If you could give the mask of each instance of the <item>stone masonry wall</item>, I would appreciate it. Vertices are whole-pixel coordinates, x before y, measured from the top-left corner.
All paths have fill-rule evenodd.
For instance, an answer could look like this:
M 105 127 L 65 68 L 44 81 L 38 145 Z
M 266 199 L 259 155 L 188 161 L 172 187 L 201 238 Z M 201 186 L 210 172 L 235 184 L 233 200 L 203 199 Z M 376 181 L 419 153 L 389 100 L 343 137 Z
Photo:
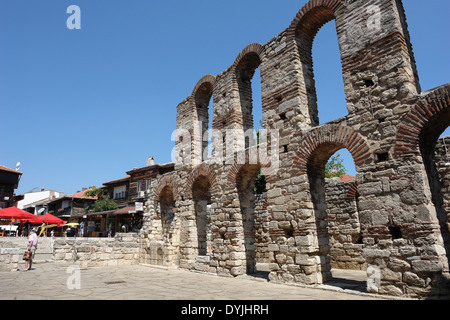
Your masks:
M 20 245 L 17 241 L 10 241 L 5 237 L 0 243 L 0 272 L 10 271 L 18 269 L 19 264 L 21 262 L 26 245 L 26 238 L 22 240 L 25 244 Z M 18 238 L 13 238 L 14 240 Z
M 444 141 L 437 139 L 450 123 L 450 83 L 422 93 L 403 6 L 401 0 L 311 0 L 302 7 L 285 29 L 265 44 L 249 43 L 221 74 L 203 76 L 177 107 L 175 146 L 175 172 L 158 177 L 147 191 L 143 228 L 138 235 L 123 235 L 110 239 L 54 239 L 54 260 L 76 261 L 86 266 L 145 263 L 231 276 L 253 273 L 257 262 L 269 262 L 270 270 L 269 281 L 285 283 L 319 284 L 331 280 L 331 267 L 367 269 L 367 291 L 374 293 L 413 297 L 450 296 L 449 254 L 450 250 L 448 169 Z M 322 26 L 335 19 L 348 115 L 321 125 L 315 85 L 312 49 L 315 36 Z M 355 182 L 343 198 L 347 186 L 324 180 L 325 164 L 334 153 L 343 148 L 347 149 L 353 157 L 357 173 Z M 256 68 L 260 68 L 261 76 L 263 126 L 268 133 L 259 145 L 253 143 L 253 133 L 244 130 L 254 128 L 251 83 Z M 211 157 L 206 157 L 204 135 L 208 128 L 208 108 L 213 110 L 212 128 L 214 132 Z M 259 198 L 252 193 L 256 176 L 261 172 L 265 174 L 267 193 Z M 5 265 L 15 263 L 7 249 L 2 249 L 0 259 Z
M 328 233 L 330 244 L 330 250 L 331 266 L 334 268 L 343 269 L 366 270 L 367 267 L 363 255 L 363 248 L 360 224 L 356 197 L 349 195 L 349 191 L 356 184 L 353 182 L 340 182 L 340 178 L 326 179 L 326 195 L 327 211 Z
M 450 230 L 450 137 L 448 136 L 438 140 L 438 142 L 435 148 L 434 157 L 434 161 L 436 165 L 438 174 L 439 175 L 438 179 L 440 184 L 442 199 L 442 207 L 446 215 L 443 219 L 447 225 L 447 229 Z
M 127 233 L 129 234 L 122 234 L 118 233 L 114 238 L 55 238 L 53 242 L 53 261 L 67 261 L 77 263 L 82 267 L 98 267 L 124 265 L 134 265 L 139 263 L 140 251 L 140 240 L 137 234 Z
M 161 253 L 163 258 L 154 260 L 183 268 L 229 276 L 254 272 L 255 261 L 262 258 L 270 260 L 270 281 L 315 284 L 331 280 L 331 266 L 367 268 L 368 292 L 417 297 L 445 295 L 450 291 L 449 263 L 447 255 L 450 245 L 441 202 L 447 198 L 435 182 L 443 167 L 433 168 L 431 157 L 437 138 L 450 123 L 450 84 L 422 93 L 404 11 L 401 0 L 311 0 L 300 9 L 288 27 L 265 44 L 249 43 L 223 73 L 202 77 L 187 98 L 177 106 L 175 149 L 175 172 L 158 180 L 148 203 L 143 235 L 150 252 Z M 312 47 L 315 36 L 322 26 L 335 19 L 341 61 L 348 116 L 320 125 L 318 104 L 315 89 Z M 358 228 L 354 213 L 345 213 L 348 208 L 342 203 L 327 207 L 327 202 L 338 195 L 327 194 L 323 168 L 333 153 L 345 147 L 353 157 L 356 169 Z M 260 68 L 261 76 L 263 125 L 268 134 L 260 145 L 253 145 L 245 130 L 254 126 L 250 85 L 256 68 Z M 267 198 L 263 218 L 254 207 L 250 191 L 255 177 L 261 171 L 266 175 Z M 208 127 L 205 121 L 208 108 L 213 110 L 212 128 L 214 133 L 211 158 L 205 157 L 203 136 Z M 268 230 L 264 235 L 267 246 L 261 245 L 261 235 L 257 229 L 257 221 L 263 221 Z M 199 201 L 205 201 L 210 206 L 206 215 L 199 210 Z M 251 155 L 254 150 L 260 151 L 255 162 Z M 362 237 L 353 243 L 359 231 Z M 212 96 L 213 105 L 207 104 Z M 345 259 L 337 260 L 340 253 Z
M 270 263 L 271 261 L 270 255 L 267 247 L 270 242 L 269 225 L 270 218 L 269 214 L 267 210 L 267 193 L 263 193 L 255 196 L 255 230 L 256 234 L 255 236 L 256 254 L 255 259 L 257 263 Z

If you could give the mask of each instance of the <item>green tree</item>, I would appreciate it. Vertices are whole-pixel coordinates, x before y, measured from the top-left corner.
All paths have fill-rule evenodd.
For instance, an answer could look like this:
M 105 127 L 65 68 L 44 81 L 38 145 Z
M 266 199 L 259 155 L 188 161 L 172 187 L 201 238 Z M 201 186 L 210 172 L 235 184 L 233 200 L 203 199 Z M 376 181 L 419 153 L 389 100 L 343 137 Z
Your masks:
M 84 196 L 87 197 L 98 197 L 100 199 L 106 193 L 104 189 L 102 188 L 92 188 L 94 189 L 90 189 L 86 191 L 85 190 Z
M 340 154 L 336 154 L 330 158 L 325 167 L 325 178 L 342 177 L 345 173 L 346 175 L 347 171 L 343 163 L 343 159 L 341 158 Z
M 261 194 L 267 191 L 266 186 L 266 179 L 264 174 L 260 173 L 259 173 L 255 181 L 254 192 L 256 194 Z
M 87 190 L 84 194 L 85 197 L 96 197 L 98 198 L 94 203 L 89 206 L 85 208 L 85 212 L 101 212 L 105 211 L 114 210 L 118 208 L 117 204 L 112 200 L 111 201 L 110 197 L 103 188 L 95 188 L 93 189 Z
M 264 138 L 264 137 L 261 136 L 261 134 L 260 130 L 263 130 L 264 128 L 262 118 L 259 122 L 261 129 L 256 129 L 256 144 L 258 145 L 262 143 Z

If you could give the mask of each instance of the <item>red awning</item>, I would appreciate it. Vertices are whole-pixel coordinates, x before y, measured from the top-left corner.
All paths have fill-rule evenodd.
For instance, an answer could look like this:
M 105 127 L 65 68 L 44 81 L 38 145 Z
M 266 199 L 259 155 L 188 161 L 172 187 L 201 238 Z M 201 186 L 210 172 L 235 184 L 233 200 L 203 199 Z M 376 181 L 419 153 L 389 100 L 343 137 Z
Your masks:
M 0 211 L 0 219 L 9 219 L 28 220 L 33 220 L 37 218 L 35 215 L 25 211 L 16 207 L 12 207 L 1 210 Z
M 52 215 L 53 214 L 44 214 L 46 215 L 39 216 L 34 219 L 31 221 L 29 222 L 36 223 L 44 223 L 48 225 L 51 224 L 56 224 L 59 226 L 63 225 L 67 223 L 67 221 L 65 221 Z

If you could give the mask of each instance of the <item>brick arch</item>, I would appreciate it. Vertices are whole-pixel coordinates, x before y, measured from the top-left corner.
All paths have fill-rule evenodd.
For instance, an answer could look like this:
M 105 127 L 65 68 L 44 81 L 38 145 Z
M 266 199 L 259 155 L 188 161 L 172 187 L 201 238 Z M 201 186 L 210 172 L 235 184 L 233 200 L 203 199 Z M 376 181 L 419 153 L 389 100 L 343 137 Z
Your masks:
M 203 150 L 208 147 L 208 141 L 203 141 L 203 137 L 209 128 L 210 116 L 209 112 L 210 108 L 209 104 L 212 96 L 213 96 L 216 83 L 216 77 L 213 75 L 206 75 L 199 80 L 194 88 L 190 98 L 190 107 L 193 114 L 194 121 L 192 136 L 193 142 L 191 152 L 191 154 L 194 160 L 199 162 L 203 161 Z M 201 121 L 202 125 L 200 129 L 196 124 L 196 121 Z
M 208 180 L 210 184 L 211 188 L 211 194 L 217 193 L 218 189 L 218 184 L 215 171 L 211 167 L 208 163 L 203 163 L 193 169 L 191 173 L 186 182 L 185 190 L 185 194 L 187 199 L 193 199 L 193 186 L 196 179 L 204 175 Z
M 233 72 L 231 72 L 233 79 L 233 89 L 239 90 L 238 80 L 237 76 L 237 72 L 239 69 L 250 68 L 252 73 L 259 67 L 263 60 L 264 47 L 258 43 L 253 43 L 244 48 L 239 54 L 231 67 Z
M 420 154 L 419 148 L 424 135 L 428 135 L 428 141 L 437 139 L 440 135 L 450 123 L 450 84 L 447 84 L 432 91 L 415 104 L 407 114 L 403 118 L 398 129 L 397 134 L 394 154 L 396 158 L 412 156 Z
M 237 75 L 237 71 L 244 68 L 248 67 L 252 69 L 252 72 L 259 67 L 263 60 L 264 52 L 264 48 L 261 44 L 257 43 L 253 43 L 244 48 L 239 54 L 231 67 L 232 69 L 233 85 L 233 89 L 239 90 Z
M 358 189 L 358 184 L 355 180 L 350 186 L 347 193 L 346 199 L 349 200 L 355 200 L 359 197 L 359 193 L 357 187 Z
M 197 113 L 197 117 L 199 117 L 198 113 L 202 112 L 201 109 L 206 109 L 204 117 L 208 115 L 207 108 L 209 107 L 209 103 L 210 99 L 213 95 L 214 90 L 216 83 L 216 77 L 213 75 L 206 75 L 199 80 L 195 86 L 190 97 L 190 102 L 193 108 Z
M 253 128 L 253 114 L 252 93 L 251 80 L 253 77 L 256 69 L 263 63 L 264 55 L 264 48 L 261 44 L 253 43 L 244 48 L 239 54 L 235 60 L 231 68 L 233 90 L 237 91 L 239 94 L 240 108 L 236 111 L 237 117 L 243 119 L 239 122 L 245 130 Z
M 164 176 L 160 178 L 154 192 L 154 201 L 158 202 L 160 201 L 160 197 L 162 190 L 166 187 L 170 187 L 172 190 L 175 201 L 177 201 L 179 198 L 177 186 L 175 178 L 173 174 L 169 174 Z
M 340 0 L 312 0 L 303 6 L 291 23 L 290 27 L 287 30 L 287 39 L 289 42 L 294 41 L 296 37 L 300 33 L 307 35 L 313 40 L 316 34 L 321 27 L 328 22 L 335 19 L 335 13 L 342 1 Z
M 206 84 L 209 84 L 214 88 L 216 84 L 216 76 L 212 75 L 205 75 L 207 76 L 203 76 L 197 83 L 192 92 L 191 97 L 195 97 L 195 96 L 200 88 Z M 194 100 L 196 99 L 192 99 L 190 100 Z
M 250 159 L 250 149 L 246 149 L 245 162 L 243 163 L 240 162 L 237 157 L 234 160 L 234 164 L 230 168 L 228 172 L 227 180 L 230 184 L 226 185 L 232 188 L 236 187 L 238 176 L 243 167 L 247 165 L 258 165 L 263 173 L 266 177 L 266 181 L 270 182 L 273 180 L 276 174 L 276 169 L 272 165 L 270 161 L 270 157 L 264 153 L 263 155 L 259 154 L 258 162 L 254 164 L 250 162 L 249 157 Z
M 263 56 L 264 48 L 261 44 L 257 43 L 253 43 L 244 48 L 239 54 L 235 60 L 232 66 L 233 68 L 237 68 L 241 63 L 243 61 L 244 57 L 250 54 L 254 54 L 258 56 L 261 62 L 263 60 Z
M 317 126 L 320 124 L 315 81 L 312 50 L 315 37 L 323 25 L 331 21 L 336 19 L 338 9 L 343 1 L 339 0 L 312 0 L 303 6 L 291 23 L 286 32 L 286 40 L 287 48 L 302 66 L 299 76 L 299 81 L 300 91 L 307 96 L 308 113 L 309 120 L 312 126 Z M 335 34 L 339 37 L 338 33 Z
M 294 164 L 298 169 L 300 175 L 308 173 L 308 167 L 314 167 L 320 165 L 324 165 L 328 159 L 332 154 L 340 149 L 345 148 L 351 153 L 356 166 L 360 166 L 364 164 L 372 161 L 372 155 L 369 146 L 363 137 L 356 131 L 349 127 L 337 124 L 326 124 L 315 129 L 309 132 L 304 136 L 300 145 L 299 150 L 294 160 Z

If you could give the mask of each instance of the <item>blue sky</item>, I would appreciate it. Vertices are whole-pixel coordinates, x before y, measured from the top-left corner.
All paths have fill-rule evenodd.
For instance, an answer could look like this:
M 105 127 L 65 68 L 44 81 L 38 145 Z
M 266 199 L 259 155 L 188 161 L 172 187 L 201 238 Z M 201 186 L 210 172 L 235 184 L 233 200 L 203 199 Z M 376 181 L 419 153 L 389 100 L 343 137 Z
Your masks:
M 124 177 L 129 169 L 144 166 L 147 158 L 152 155 L 158 163 L 170 162 L 173 145 L 171 135 L 175 127 L 176 105 L 188 96 L 199 79 L 206 74 L 218 74 L 229 67 L 243 48 L 254 42 L 264 44 L 286 28 L 306 1 L 302 0 L 270 1 L 266 0 L 224 1 L 192 0 L 188 1 L 102 0 L 0 0 L 0 103 L 2 131 L 0 142 L 0 164 L 13 168 L 19 160 L 23 176 L 17 193 L 24 193 L 36 187 L 45 187 L 70 194 L 89 186 Z M 425 5 L 420 0 L 406 0 L 404 2 L 421 83 L 423 91 L 448 82 L 449 20 L 447 16 L 450 9 L 449 0 L 433 0 Z M 345 103 L 334 22 L 324 26 L 317 36 L 314 47 L 315 72 L 318 92 L 320 119 L 322 123 L 347 115 Z M 81 30 L 70 30 L 66 27 L 67 7 L 74 4 L 81 8 Z M 261 94 L 255 84 L 255 114 Z M 351 174 L 353 165 L 346 156 L 346 164 Z

